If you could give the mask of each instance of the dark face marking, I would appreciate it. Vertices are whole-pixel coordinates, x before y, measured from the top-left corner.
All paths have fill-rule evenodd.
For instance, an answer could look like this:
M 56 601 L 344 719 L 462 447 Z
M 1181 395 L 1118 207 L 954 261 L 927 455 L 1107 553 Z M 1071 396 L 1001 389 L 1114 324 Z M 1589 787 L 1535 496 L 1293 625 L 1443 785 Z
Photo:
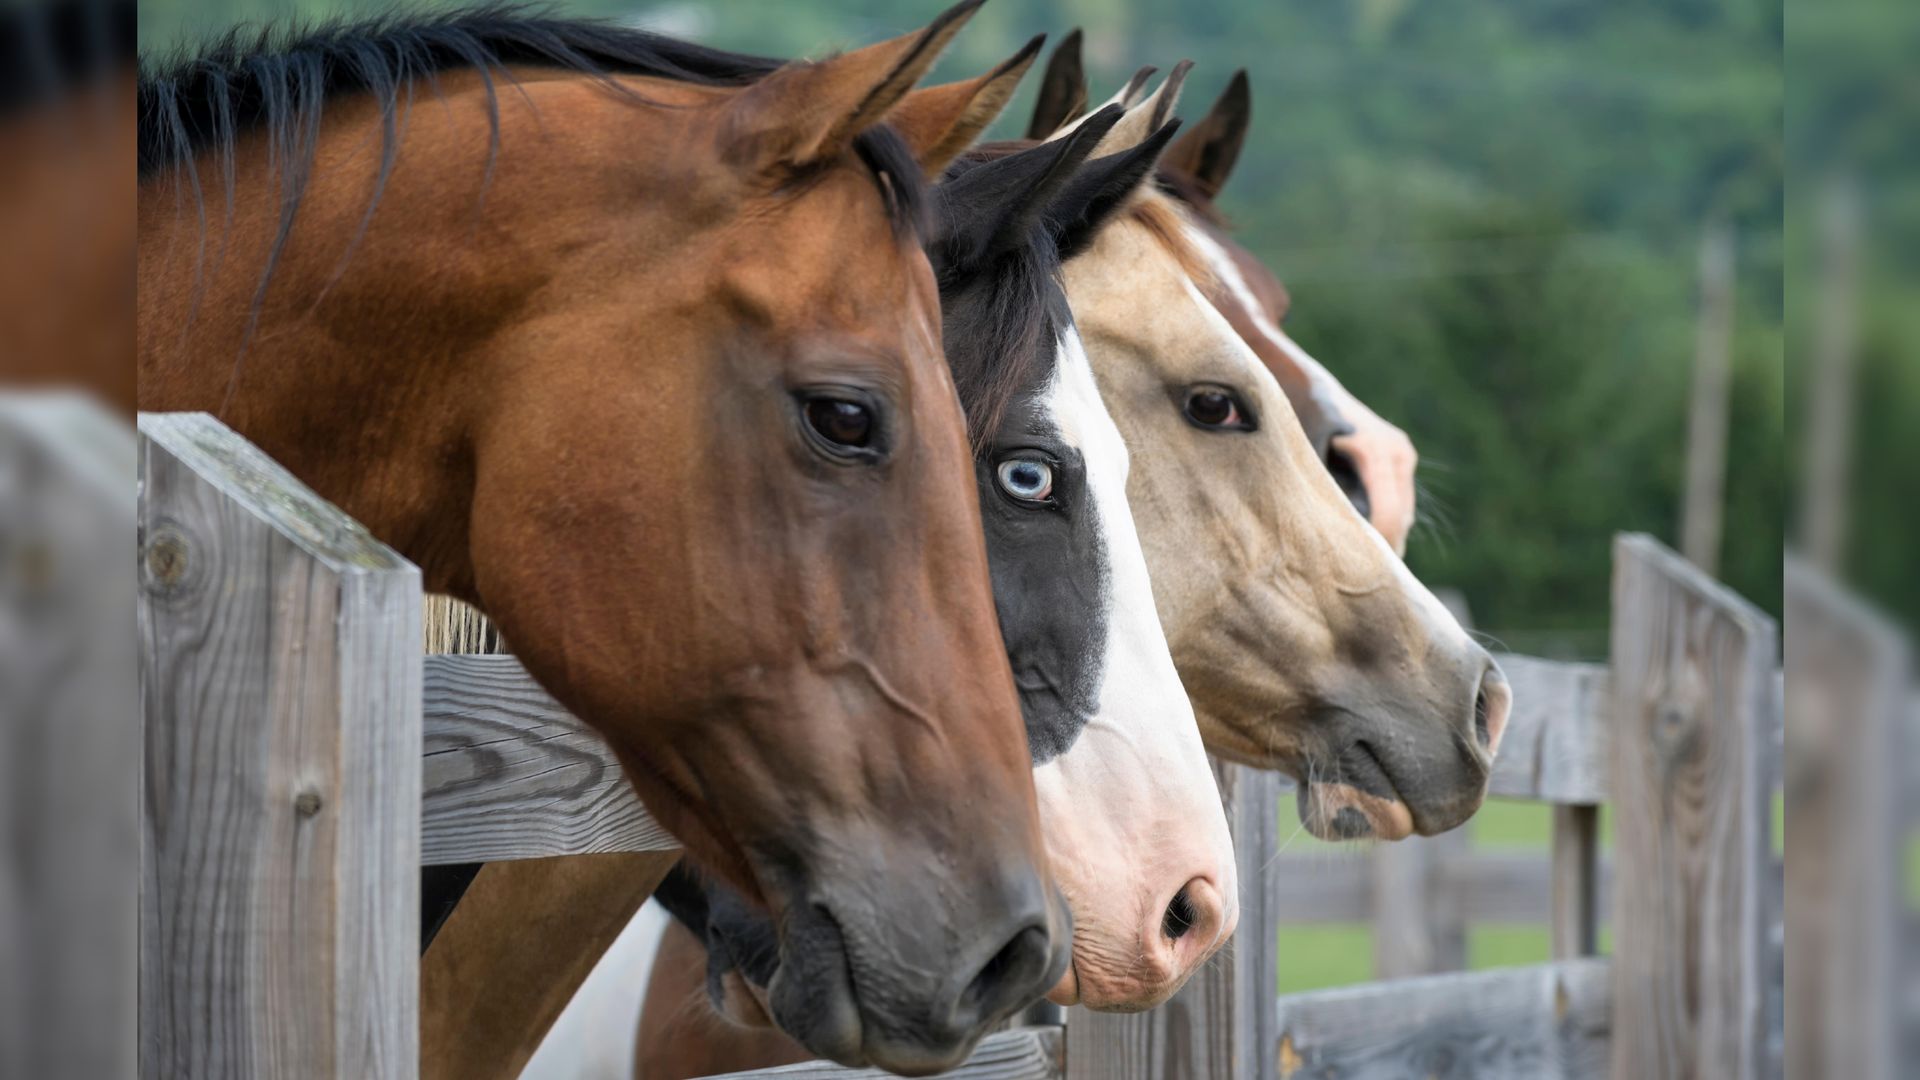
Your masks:
M 1052 393 L 1060 332 L 1072 324 L 1063 291 L 1049 274 L 1044 280 L 1046 314 L 1029 346 L 1036 352 L 990 430 L 977 440 L 976 476 L 998 619 L 1020 695 L 1033 763 L 1041 765 L 1068 749 L 1098 706 L 1107 625 L 1108 571 L 1099 518 L 1081 450 L 1067 442 Z M 942 304 L 947 354 L 962 364 L 995 336 L 981 331 L 983 324 L 1005 310 L 1005 280 L 984 274 L 943 287 Z M 1043 462 L 1051 473 L 1051 491 L 1042 503 L 1021 498 L 1002 481 L 1003 465 L 1021 461 Z M 1016 485 L 1027 478 L 1016 469 Z

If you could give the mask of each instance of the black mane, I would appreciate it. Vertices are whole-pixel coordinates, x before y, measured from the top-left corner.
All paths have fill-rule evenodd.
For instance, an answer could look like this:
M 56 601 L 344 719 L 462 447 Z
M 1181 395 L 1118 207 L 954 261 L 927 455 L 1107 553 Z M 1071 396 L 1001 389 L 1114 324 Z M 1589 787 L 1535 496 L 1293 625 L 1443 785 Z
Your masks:
M 491 5 L 441 13 L 388 15 L 364 20 L 237 27 L 197 49 L 185 48 L 158 59 L 143 56 L 138 90 L 140 174 L 144 177 L 189 163 L 194 154 L 227 149 L 238 135 L 261 127 L 276 132 L 300 119 L 293 114 L 345 94 L 374 94 L 390 110 L 396 107 L 408 81 L 451 70 L 476 70 L 490 77 L 512 64 L 548 66 L 597 75 L 638 74 L 704 85 L 746 85 L 778 68 L 781 61 L 717 50 L 656 34 L 595 21 L 559 18 L 534 7 Z
M 143 56 L 138 84 L 138 172 L 142 181 L 169 173 L 178 175 L 204 216 L 198 158 L 213 154 L 222 168 L 227 204 L 231 207 L 235 145 L 241 136 L 259 131 L 267 140 L 280 181 L 281 221 L 254 306 L 256 313 L 305 191 L 326 102 L 345 95 L 371 95 L 382 109 L 382 150 L 377 178 L 361 229 L 378 203 L 397 154 L 400 113 L 412 102 L 415 82 L 449 70 L 476 70 L 485 83 L 493 131 L 486 164 L 489 174 L 499 146 L 497 80 L 513 85 L 508 65 L 552 67 L 594 76 L 617 90 L 614 75 L 639 75 L 710 86 L 746 86 L 782 66 L 779 60 L 723 51 L 605 22 L 557 17 L 542 8 L 492 4 L 447 12 L 392 15 L 370 19 L 234 29 L 211 43 L 158 58 Z M 924 230 L 926 185 L 910 151 L 893 131 L 883 125 L 860 134 L 853 147 L 881 184 L 897 227 Z

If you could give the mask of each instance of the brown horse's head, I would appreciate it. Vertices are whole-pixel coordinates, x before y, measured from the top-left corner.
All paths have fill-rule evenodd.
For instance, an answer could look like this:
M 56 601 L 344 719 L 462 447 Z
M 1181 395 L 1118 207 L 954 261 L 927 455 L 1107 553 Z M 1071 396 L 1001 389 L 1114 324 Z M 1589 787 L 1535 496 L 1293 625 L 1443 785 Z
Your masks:
M 1135 454 L 1129 486 L 1162 620 L 1210 750 L 1244 762 L 1283 768 L 1302 780 L 1303 819 L 1318 836 L 1391 838 L 1442 831 L 1462 822 L 1482 801 L 1509 703 L 1505 681 L 1486 652 L 1474 644 L 1337 488 L 1276 380 L 1208 296 L 1220 252 L 1167 195 L 1149 191 L 1135 202 L 1130 219 L 1110 227 L 1065 268 L 1068 293 L 1109 409 Z
M 342 30 L 251 56 L 224 55 L 143 84 L 139 348 L 145 409 L 221 408 L 227 420 L 421 564 L 429 586 L 478 601 L 543 685 L 608 738 L 644 801 L 700 863 L 773 913 L 780 949 L 769 1000 L 782 1025 L 820 1055 L 918 1072 L 953 1064 L 989 1025 L 1053 985 L 1067 963 L 1068 917 L 1046 871 L 1016 694 L 997 629 L 965 425 L 942 354 L 938 294 L 920 237 L 924 171 L 944 165 L 968 101 L 885 121 L 979 0 L 969 0 L 921 32 L 819 63 L 777 66 L 607 27 L 480 15 L 445 17 L 388 31 Z M 231 209 L 208 198 L 203 231 L 193 191 L 215 192 L 231 165 Z M 409 93 L 441 98 L 408 110 Z

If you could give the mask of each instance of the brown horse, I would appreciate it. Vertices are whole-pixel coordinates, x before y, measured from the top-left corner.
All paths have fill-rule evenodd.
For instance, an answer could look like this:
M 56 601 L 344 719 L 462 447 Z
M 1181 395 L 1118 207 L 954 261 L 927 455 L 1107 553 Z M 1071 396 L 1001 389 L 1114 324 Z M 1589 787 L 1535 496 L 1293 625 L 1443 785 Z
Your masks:
M 920 238 L 924 174 L 950 158 L 968 102 L 896 115 L 895 107 L 980 2 L 968 0 L 916 34 L 762 78 L 722 54 L 638 32 L 489 11 L 328 29 L 294 41 L 223 46 L 141 80 L 137 347 L 143 409 L 211 409 L 420 565 L 428 588 L 474 601 L 495 619 L 537 680 L 607 738 L 646 805 L 702 865 L 772 912 L 782 933 L 772 1008 L 819 1055 L 921 1072 L 955 1062 L 991 1024 L 1057 982 L 1068 959 L 1066 911 L 1046 872 L 1017 698 L 997 627 L 963 421 L 941 351 L 937 290 Z
M 1356 508 L 1372 522 L 1398 554 L 1403 554 L 1416 514 L 1415 471 L 1419 457 L 1410 438 L 1351 394 L 1329 371 L 1281 329 L 1292 300 L 1278 277 L 1253 253 L 1233 238 L 1215 201 L 1238 159 L 1251 121 L 1251 91 L 1246 71 L 1237 71 L 1215 105 L 1167 151 L 1159 174 L 1163 188 L 1190 208 L 1201 232 L 1214 248 L 1210 296 L 1280 383 L 1317 452 Z M 1080 55 L 1081 31 L 1070 32 L 1050 58 L 1028 134 L 1036 139 L 1050 136 L 1085 112 L 1088 90 Z M 1144 81 L 1136 76 L 1115 98 L 1125 104 L 1136 104 L 1143 92 Z

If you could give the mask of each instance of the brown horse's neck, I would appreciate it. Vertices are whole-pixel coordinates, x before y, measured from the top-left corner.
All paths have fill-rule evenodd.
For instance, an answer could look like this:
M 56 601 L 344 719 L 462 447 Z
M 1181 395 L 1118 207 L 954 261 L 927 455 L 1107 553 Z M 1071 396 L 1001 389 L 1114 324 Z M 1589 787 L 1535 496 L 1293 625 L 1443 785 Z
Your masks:
M 488 420 L 496 394 L 495 343 L 538 311 L 566 258 L 613 209 L 591 201 L 606 192 L 591 182 L 560 190 L 553 180 L 605 168 L 607 147 L 575 133 L 596 129 L 567 115 L 594 107 L 611 111 L 630 140 L 645 114 L 583 76 L 533 71 L 518 73 L 550 123 L 567 122 L 568 139 L 549 138 L 514 89 L 500 90 L 501 153 L 490 169 L 485 87 L 471 71 L 442 74 L 438 99 L 401 112 L 397 161 L 371 215 L 382 138 L 380 110 L 368 100 L 328 103 L 308 186 L 254 319 L 251 315 L 279 222 L 281 177 L 260 137 L 241 135 L 234 152 L 231 207 L 216 155 L 196 162 L 204 208 L 198 208 L 190 181 L 177 175 L 147 179 L 139 193 L 138 355 L 141 409 L 212 411 L 422 567 L 426 588 L 477 601 L 468 540 L 474 484 L 476 430 Z M 648 86 L 649 97 L 698 95 L 697 88 Z

